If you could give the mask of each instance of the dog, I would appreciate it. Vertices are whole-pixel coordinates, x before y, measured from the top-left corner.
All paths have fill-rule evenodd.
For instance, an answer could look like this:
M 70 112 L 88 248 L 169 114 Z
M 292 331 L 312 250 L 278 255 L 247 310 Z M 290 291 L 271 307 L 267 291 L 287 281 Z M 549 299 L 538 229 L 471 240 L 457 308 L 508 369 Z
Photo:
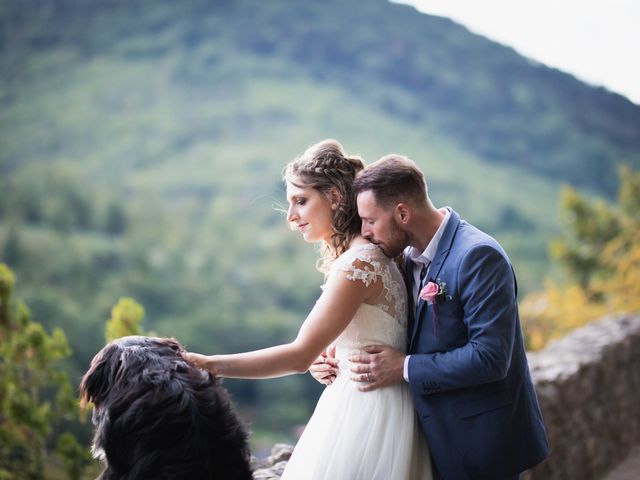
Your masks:
M 228 480 L 251 480 L 252 476 L 248 443 L 248 433 L 233 409 L 226 391 L 213 375 L 187 362 L 183 357 L 185 350 L 175 339 L 140 336 L 129 336 L 115 340 L 104 347 L 93 359 L 80 384 L 81 404 L 85 407 L 90 401 L 94 405 L 92 420 L 96 428 L 92 448 L 93 456 L 101 460 L 105 467 L 99 479 L 104 480 L 180 479 L 199 480 L 223 479 Z

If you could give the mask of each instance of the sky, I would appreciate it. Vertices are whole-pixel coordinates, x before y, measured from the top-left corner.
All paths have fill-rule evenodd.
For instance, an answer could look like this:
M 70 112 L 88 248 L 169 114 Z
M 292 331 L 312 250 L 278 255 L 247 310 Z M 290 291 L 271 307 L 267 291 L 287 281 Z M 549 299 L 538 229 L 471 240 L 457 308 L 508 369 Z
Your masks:
M 625 96 L 640 106 L 640 0 L 392 0 L 398 3 L 412 4 L 425 13 L 447 17 L 464 26 L 471 31 L 513 48 L 522 55 L 572 74 L 584 82 L 597 86 L 601 86 Z

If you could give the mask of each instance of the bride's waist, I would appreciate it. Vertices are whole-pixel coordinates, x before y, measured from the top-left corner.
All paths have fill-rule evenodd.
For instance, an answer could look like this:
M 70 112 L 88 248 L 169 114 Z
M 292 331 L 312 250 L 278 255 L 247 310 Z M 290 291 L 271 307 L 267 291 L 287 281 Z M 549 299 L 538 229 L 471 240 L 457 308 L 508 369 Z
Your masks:
M 345 364 L 346 365 L 350 363 L 349 359 L 351 356 L 366 353 L 364 349 L 365 344 L 361 346 L 346 347 L 344 346 L 336 346 L 335 356 L 337 360 L 339 360 L 341 364 Z M 374 343 L 369 345 L 376 345 Z
M 363 342 L 359 342 L 356 344 L 337 344 L 336 346 L 335 357 L 339 359 L 347 358 L 356 354 L 367 353 L 364 349 L 368 346 L 386 346 L 403 351 L 406 346 L 404 341 L 400 341 L 393 343 L 388 341 L 384 342 L 373 340 Z
M 339 370 L 350 371 L 351 366 L 353 365 L 350 359 L 352 356 L 362 354 L 368 354 L 364 349 L 365 346 L 372 345 L 385 345 L 398 350 L 404 351 L 404 345 L 401 346 L 397 345 L 390 345 L 381 343 L 377 343 L 368 343 L 364 345 L 360 346 L 347 347 L 343 346 L 336 346 L 335 357 L 339 362 Z

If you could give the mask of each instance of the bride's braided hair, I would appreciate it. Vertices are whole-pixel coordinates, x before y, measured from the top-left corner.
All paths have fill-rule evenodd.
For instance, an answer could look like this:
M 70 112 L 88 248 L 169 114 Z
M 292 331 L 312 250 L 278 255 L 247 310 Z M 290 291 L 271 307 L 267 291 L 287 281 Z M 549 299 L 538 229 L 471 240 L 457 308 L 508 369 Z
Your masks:
M 359 234 L 361 229 L 361 220 L 357 213 L 356 196 L 353 190 L 352 185 L 357 173 L 364 168 L 364 163 L 359 157 L 347 155 L 339 142 L 332 139 L 327 139 L 310 147 L 301 155 L 288 164 L 283 171 L 283 179 L 301 188 L 313 188 L 327 196 L 334 186 L 339 193 L 339 201 L 333 215 L 331 244 L 324 247 L 318 267 L 320 271 L 326 273 L 332 261 L 347 250 L 353 238 Z

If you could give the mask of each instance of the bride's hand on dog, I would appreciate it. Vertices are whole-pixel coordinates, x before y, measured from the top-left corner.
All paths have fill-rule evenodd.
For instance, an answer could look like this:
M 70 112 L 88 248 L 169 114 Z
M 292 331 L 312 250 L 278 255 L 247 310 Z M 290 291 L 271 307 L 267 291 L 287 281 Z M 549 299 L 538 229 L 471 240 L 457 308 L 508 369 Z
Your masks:
M 200 354 L 191 352 L 186 352 L 182 355 L 188 362 L 202 369 L 207 370 L 215 374 L 215 371 L 213 371 L 213 366 L 210 357 L 205 355 Z

